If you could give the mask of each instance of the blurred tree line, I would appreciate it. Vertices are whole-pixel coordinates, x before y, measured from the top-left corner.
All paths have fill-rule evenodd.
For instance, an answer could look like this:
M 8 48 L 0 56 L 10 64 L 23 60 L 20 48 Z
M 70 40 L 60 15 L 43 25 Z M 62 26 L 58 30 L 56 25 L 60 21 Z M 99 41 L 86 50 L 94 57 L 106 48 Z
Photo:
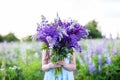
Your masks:
M 94 20 L 93 20 L 89 22 L 84 26 L 87 28 L 89 33 L 88 38 L 89 39 L 91 39 L 102 38 L 102 34 L 98 27 L 98 23 Z M 4 36 L 0 35 L 0 42 L 7 41 L 8 42 L 15 41 L 19 41 L 21 40 L 17 38 L 14 34 L 15 33 L 10 33 Z M 23 38 L 22 37 L 22 41 L 27 41 L 28 42 L 32 41 L 33 37 L 32 39 L 32 35 L 29 35 L 27 36 Z
M 14 33 L 10 33 L 4 36 L 0 35 L 0 42 L 6 41 L 9 42 L 19 42 L 20 40 L 20 39 L 16 37 Z M 31 36 L 27 36 L 23 38 L 22 37 L 22 41 L 28 41 L 26 42 L 32 41 L 32 36 L 30 35 Z
M 13 34 L 15 33 L 10 33 L 4 36 L 0 35 L 0 42 L 7 41 L 8 42 L 15 41 L 19 41 L 19 39 Z
M 89 32 L 88 38 L 93 38 L 91 39 L 98 38 L 102 38 L 102 34 L 100 30 L 98 28 L 98 23 L 94 20 L 93 20 L 89 22 L 85 25 Z

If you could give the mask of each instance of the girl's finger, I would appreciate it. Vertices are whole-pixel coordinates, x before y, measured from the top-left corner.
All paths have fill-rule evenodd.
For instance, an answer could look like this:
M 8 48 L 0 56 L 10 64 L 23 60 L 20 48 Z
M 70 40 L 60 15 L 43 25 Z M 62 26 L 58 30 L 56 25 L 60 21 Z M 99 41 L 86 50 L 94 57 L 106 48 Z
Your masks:
M 61 65 L 56 65 L 53 67 L 58 68 L 56 67 L 61 67 Z

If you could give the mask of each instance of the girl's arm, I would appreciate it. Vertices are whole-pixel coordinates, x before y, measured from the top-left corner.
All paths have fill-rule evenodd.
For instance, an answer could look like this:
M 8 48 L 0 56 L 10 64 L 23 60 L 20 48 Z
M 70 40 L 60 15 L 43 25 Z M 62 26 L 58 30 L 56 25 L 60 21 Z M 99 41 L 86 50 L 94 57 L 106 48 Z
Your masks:
M 45 50 L 43 50 L 42 55 L 42 70 L 45 71 L 49 70 L 50 68 L 54 68 L 61 67 L 61 65 L 54 64 L 50 62 L 48 62 L 49 57 L 48 53 L 49 55 L 49 52 Z
M 76 54 L 74 52 L 72 56 L 71 55 L 72 61 L 71 59 L 70 64 L 66 63 L 63 61 L 58 61 L 57 63 L 61 65 L 67 69 L 71 71 L 77 70 L 76 69 Z

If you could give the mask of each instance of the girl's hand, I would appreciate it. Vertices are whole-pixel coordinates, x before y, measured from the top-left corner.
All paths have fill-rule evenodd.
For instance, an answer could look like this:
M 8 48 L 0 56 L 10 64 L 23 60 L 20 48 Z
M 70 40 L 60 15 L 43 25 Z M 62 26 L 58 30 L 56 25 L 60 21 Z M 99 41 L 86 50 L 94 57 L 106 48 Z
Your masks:
M 56 63 L 57 64 L 54 64 L 50 62 L 51 63 L 48 63 L 49 68 L 54 68 L 61 67 L 61 65 Z
M 59 61 L 56 63 L 62 66 L 64 66 L 66 64 L 65 61 Z

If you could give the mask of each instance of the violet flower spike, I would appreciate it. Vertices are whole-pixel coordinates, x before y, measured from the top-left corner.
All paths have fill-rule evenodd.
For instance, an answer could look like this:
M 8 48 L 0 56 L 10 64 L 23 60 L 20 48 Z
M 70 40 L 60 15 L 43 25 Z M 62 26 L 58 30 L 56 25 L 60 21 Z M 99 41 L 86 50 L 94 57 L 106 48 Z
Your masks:
M 47 36 L 46 39 L 49 44 L 49 48 L 53 48 L 54 44 L 55 44 L 51 37 L 52 36 Z
M 96 51 L 98 55 L 99 53 L 99 56 L 102 52 L 102 47 L 101 46 L 97 46 Z
M 99 66 L 102 66 L 102 56 L 100 55 L 98 55 L 98 62 Z
M 112 52 L 113 55 L 117 55 L 118 53 L 117 49 L 113 49 Z
M 95 72 L 96 69 L 94 64 L 93 64 L 91 60 L 90 59 L 88 64 L 89 70 L 90 74 L 91 73 Z
M 107 54 L 106 57 L 106 61 L 109 66 L 112 62 L 109 54 Z

